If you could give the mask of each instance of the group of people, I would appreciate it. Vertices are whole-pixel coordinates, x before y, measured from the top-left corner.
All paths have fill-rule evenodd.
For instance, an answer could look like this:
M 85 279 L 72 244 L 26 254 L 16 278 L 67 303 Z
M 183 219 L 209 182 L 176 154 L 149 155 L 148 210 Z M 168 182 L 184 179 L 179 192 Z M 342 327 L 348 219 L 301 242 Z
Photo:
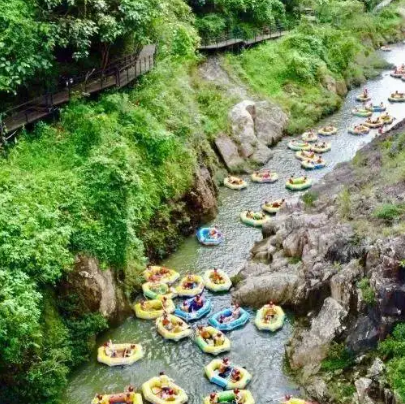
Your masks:
M 232 306 L 232 310 L 230 314 L 229 315 L 221 314 L 218 319 L 219 324 L 223 324 L 231 322 L 236 320 L 240 317 L 241 313 L 239 305 L 236 303 L 235 302 Z
M 174 333 L 177 333 L 182 331 L 189 327 L 188 324 L 187 324 L 180 319 L 176 319 L 174 318 L 171 320 L 166 312 L 165 314 L 164 312 L 162 320 L 162 324 L 165 329 Z
M 152 274 L 149 278 L 149 281 L 152 282 L 159 282 L 165 276 L 170 272 L 168 268 L 162 266 L 153 273 Z M 149 264 L 147 267 L 147 270 L 152 271 L 152 268 Z
M 291 175 L 289 181 L 290 184 L 295 184 L 299 183 L 297 181 L 297 179 L 295 179 L 293 175 Z M 307 176 L 305 176 L 302 178 L 302 182 L 306 182 L 307 180 Z
M 265 201 L 265 205 L 268 206 L 270 206 L 274 208 L 278 208 L 282 206 L 284 204 L 285 200 L 284 198 L 279 201 L 275 201 L 271 203 L 267 201 Z
M 271 301 L 266 305 L 264 306 L 263 311 L 263 320 L 268 323 L 272 321 L 273 321 L 277 314 L 277 312 L 276 307 L 272 301 Z
M 246 217 L 250 219 L 257 220 L 261 220 L 265 218 L 267 216 L 264 213 L 260 212 L 254 212 L 250 210 L 249 209 L 246 213 Z
M 200 337 L 204 339 L 207 344 L 215 346 L 221 346 L 223 345 L 225 341 L 225 337 L 223 333 L 221 332 L 220 332 L 213 334 L 210 333 L 207 328 L 201 325 L 197 325 L 197 332 Z
M 212 240 L 213 239 L 219 238 L 221 234 L 220 231 L 219 231 L 217 226 L 214 226 L 210 229 L 209 236 Z
M 201 309 L 204 306 L 205 302 L 201 295 L 198 295 L 195 297 L 190 301 L 185 300 L 181 306 L 181 310 L 188 313 L 192 313 L 197 311 Z
M 194 276 L 190 274 L 188 274 L 182 284 L 182 287 L 185 289 L 194 289 L 196 285 L 196 282 Z
M 233 391 L 235 398 L 234 396 L 234 400 L 235 404 L 243 404 L 245 401 L 244 395 L 242 393 L 239 389 L 234 389 Z M 213 391 L 210 395 L 210 400 L 209 398 L 210 404 L 219 404 L 220 402 L 218 393 L 214 392 Z
M 210 273 L 210 278 L 213 283 L 219 285 L 217 284 L 221 284 L 225 283 L 225 280 L 221 274 L 219 273 L 217 268 L 213 268 L 213 270 L 211 274 Z
M 218 376 L 224 378 L 229 378 L 231 381 L 236 382 L 240 381 L 242 377 L 241 371 L 237 368 L 233 368 L 231 365 L 229 358 L 224 357 L 222 361 L 218 370 Z
M 266 170 L 256 171 L 253 173 L 258 177 L 265 179 L 270 179 L 272 175 L 271 171 L 268 169 L 264 169 Z
M 131 356 L 133 351 L 134 348 L 135 350 L 135 345 L 131 345 L 121 350 L 116 349 L 115 345 L 113 344 L 111 338 L 109 341 L 104 344 L 105 351 L 106 355 L 112 358 L 123 357 L 121 358 L 126 358 Z
M 393 92 L 391 95 L 391 97 L 396 98 L 401 98 L 405 96 L 405 94 L 404 93 L 400 93 L 397 89 L 394 94 Z
M 400 66 L 399 67 L 395 66 L 394 70 L 394 74 L 405 74 L 405 64 L 403 64 Z
M 237 185 L 239 185 L 243 184 L 244 181 L 240 178 L 233 176 L 228 175 L 227 178 L 229 182 L 229 183 Z
M 154 301 L 148 301 L 143 299 L 140 303 L 142 310 L 147 311 L 152 310 L 156 310 L 158 302 Z M 165 296 L 163 296 L 160 301 L 161 303 L 161 308 L 164 310 L 168 307 L 169 301 L 167 297 Z M 153 303 L 153 306 L 150 305 Z
M 116 394 L 109 395 L 108 399 L 110 404 L 117 403 L 132 404 L 133 402 L 133 393 L 135 393 L 135 389 L 132 385 L 128 386 L 125 392 Z M 104 396 L 100 394 L 96 394 L 96 398 L 97 398 L 100 404 L 105 401 L 104 400 Z

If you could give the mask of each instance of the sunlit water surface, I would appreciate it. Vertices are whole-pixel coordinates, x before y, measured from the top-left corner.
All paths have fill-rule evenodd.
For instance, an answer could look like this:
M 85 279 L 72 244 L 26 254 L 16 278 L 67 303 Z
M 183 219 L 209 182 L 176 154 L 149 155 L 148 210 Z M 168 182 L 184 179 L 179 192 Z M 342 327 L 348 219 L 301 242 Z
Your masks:
M 99 338 L 100 344 L 110 338 L 117 342 L 137 342 L 142 344 L 146 352 L 145 357 L 133 366 L 112 368 L 97 363 L 95 351 L 90 361 L 78 369 L 72 376 L 64 400 L 67 404 L 89 404 L 95 393 L 120 392 L 127 385 L 139 386 L 145 381 L 163 370 L 188 392 L 190 404 L 201 403 L 204 396 L 217 388 L 204 377 L 204 366 L 213 358 L 201 352 L 190 339 L 175 343 L 163 339 L 155 330 L 154 323 L 130 317 L 119 328 L 111 329 Z M 248 188 L 239 192 L 222 187 L 219 197 L 220 209 L 215 222 L 225 234 L 226 240 L 220 247 L 208 248 L 199 245 L 194 237 L 190 237 L 164 264 L 181 272 L 191 272 L 200 273 L 212 267 L 222 268 L 233 275 L 249 255 L 249 251 L 254 242 L 261 239 L 260 230 L 247 227 L 238 221 L 240 212 L 245 209 L 259 210 L 263 201 L 289 196 L 290 192 L 285 189 L 284 184 L 291 174 L 297 176 L 304 173 L 294 156 L 294 152 L 287 150 L 288 139 L 284 139 L 274 149 L 274 157 L 266 166 L 279 173 L 278 183 L 265 185 L 250 183 Z M 251 320 L 244 328 L 229 333 L 233 349 L 228 355 L 234 363 L 244 366 L 253 374 L 253 379 L 249 386 L 258 404 L 277 402 L 287 393 L 297 393 L 297 387 L 283 370 L 284 346 L 292 333 L 291 316 L 282 330 L 274 334 L 259 332 L 253 325 L 253 312 Z M 319 126 L 330 124 L 339 127 L 338 135 L 327 138 L 332 144 L 332 150 L 324 155 L 328 163 L 327 168 L 306 173 L 315 181 L 331 171 L 336 164 L 352 159 L 358 149 L 377 135 L 377 130 L 371 131 L 369 135 L 358 137 L 347 134 L 348 128 L 364 120 L 351 115 L 352 108 L 357 104 L 355 97 L 362 89 L 355 89 L 349 93 L 340 111 L 321 122 Z M 405 92 L 405 82 L 389 77 L 389 71 L 385 71 L 379 78 L 368 82 L 367 87 L 374 103 L 384 102 L 389 106 L 387 111 L 398 119 L 405 119 L 405 103 L 388 104 L 387 97 L 397 89 Z M 393 46 L 393 51 L 383 55 L 389 62 L 398 65 L 405 61 L 405 44 Z M 230 294 L 214 296 L 206 292 L 206 296 L 213 298 L 213 313 L 230 305 Z

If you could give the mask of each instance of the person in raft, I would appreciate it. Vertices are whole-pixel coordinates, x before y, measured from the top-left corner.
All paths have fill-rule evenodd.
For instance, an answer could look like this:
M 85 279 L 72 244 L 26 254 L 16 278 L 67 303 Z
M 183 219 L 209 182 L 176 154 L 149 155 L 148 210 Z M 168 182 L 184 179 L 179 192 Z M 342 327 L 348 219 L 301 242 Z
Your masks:
M 366 87 L 363 92 L 363 97 L 368 97 L 368 90 Z
M 242 377 L 241 373 L 239 369 L 233 368 L 235 369 L 232 369 L 230 377 L 232 381 L 236 382 L 240 381 Z
M 233 184 L 239 185 L 242 184 L 243 180 L 239 178 L 228 175 L 227 178 L 230 183 Z
M 206 328 L 201 325 L 198 325 L 197 327 L 197 331 L 199 335 L 202 338 L 206 341 L 209 342 L 207 341 L 211 340 L 211 335 Z
M 233 390 L 235 397 L 235 399 L 234 400 L 236 404 L 244 404 L 245 400 L 245 399 L 243 395 L 239 389 L 235 389 Z
M 224 344 L 225 340 L 224 334 L 220 332 L 219 332 L 213 336 L 214 347 L 215 346 L 222 346 Z
M 227 378 L 232 369 L 230 363 L 229 358 L 224 357 L 218 371 L 218 376 L 222 377 L 223 378 Z
M 195 312 L 201 309 L 204 305 L 204 301 L 201 295 L 197 295 L 192 301 L 189 306 L 188 308 L 188 312 L 193 313 L 191 312 Z
M 170 382 L 172 381 L 164 372 L 160 372 L 159 375 L 161 389 L 160 394 L 159 394 L 161 398 L 165 400 L 172 400 L 175 394 L 174 390 L 170 387 Z
M 265 322 L 269 322 L 273 319 L 276 314 L 276 309 L 274 304 L 271 300 L 267 306 L 266 304 L 266 309 L 264 314 L 264 318 Z
M 259 174 L 262 178 L 267 179 L 271 177 L 271 173 L 270 170 L 265 170 L 263 171 Z
M 224 281 L 222 277 L 219 273 L 217 268 L 213 268 L 213 272 L 211 273 L 210 277 L 213 283 L 218 284 L 224 283 Z
M 285 201 L 284 197 L 280 202 L 276 201 L 271 204 L 272 207 L 275 208 L 281 207 L 282 205 Z M 268 204 L 266 201 L 266 205 Z
M 166 330 L 171 331 L 173 330 L 173 324 L 169 319 L 167 313 L 164 313 L 163 315 L 162 324 L 163 326 Z
M 194 279 L 192 275 L 188 274 L 190 275 L 187 275 L 185 282 L 183 283 L 183 287 L 186 289 L 193 289 L 195 285 Z

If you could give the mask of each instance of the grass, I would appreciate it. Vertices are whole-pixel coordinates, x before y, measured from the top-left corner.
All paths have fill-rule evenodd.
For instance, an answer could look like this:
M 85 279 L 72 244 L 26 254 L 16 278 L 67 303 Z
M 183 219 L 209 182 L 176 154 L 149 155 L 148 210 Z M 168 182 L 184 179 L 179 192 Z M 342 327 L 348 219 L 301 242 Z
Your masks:
M 401 216 L 404 212 L 404 207 L 403 205 L 399 205 L 387 203 L 386 203 L 376 207 L 373 212 L 373 216 L 379 219 L 381 219 L 387 222 L 391 222 L 395 219 Z
M 333 342 L 329 349 L 327 357 L 322 361 L 321 366 L 321 370 L 328 372 L 332 372 L 338 370 L 344 370 L 350 367 L 354 364 L 354 357 L 346 347 L 343 343 L 339 343 Z
M 358 282 L 357 287 L 361 290 L 363 299 L 368 305 L 372 306 L 376 304 L 376 300 L 375 293 L 374 289 L 371 287 L 370 282 L 368 278 L 364 278 Z
M 303 203 L 304 201 L 305 206 L 309 207 L 313 207 L 314 206 L 314 202 L 318 199 L 319 195 L 317 192 L 311 191 L 307 191 L 302 197 Z

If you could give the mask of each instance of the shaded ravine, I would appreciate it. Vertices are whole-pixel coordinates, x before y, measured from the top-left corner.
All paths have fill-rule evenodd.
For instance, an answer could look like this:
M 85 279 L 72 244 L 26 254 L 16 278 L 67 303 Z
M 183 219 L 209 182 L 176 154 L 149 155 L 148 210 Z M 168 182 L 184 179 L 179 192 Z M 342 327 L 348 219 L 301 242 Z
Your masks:
M 142 343 L 146 351 L 145 358 L 133 366 L 124 368 L 109 368 L 97 363 L 95 352 L 91 361 L 74 372 L 63 401 L 69 404 L 84 404 L 90 402 L 95 393 L 121 391 L 128 383 L 138 386 L 162 370 L 174 378 L 188 393 L 192 404 L 201 403 L 203 396 L 216 388 L 204 378 L 203 367 L 213 358 L 202 353 L 191 340 L 174 343 L 162 339 L 155 330 L 154 323 L 130 318 L 117 329 L 111 329 L 100 337 L 100 343 L 111 337 L 116 342 L 131 341 Z M 199 245 L 193 237 L 186 240 L 178 251 L 164 263 L 182 272 L 201 272 L 214 266 L 225 269 L 229 274 L 234 274 L 247 258 L 254 241 L 262 239 L 259 230 L 246 227 L 239 220 L 239 212 L 245 208 L 259 210 L 263 201 L 283 197 L 287 197 L 291 194 L 283 187 L 285 182 L 291 174 L 298 175 L 303 172 L 293 152 L 287 150 L 286 145 L 289 139 L 285 139 L 274 148 L 274 158 L 266 165 L 279 173 L 280 181 L 271 185 L 262 185 L 249 183 L 249 188 L 239 193 L 222 187 L 220 194 L 220 210 L 215 222 L 225 234 L 226 239 L 222 246 L 214 248 L 206 248 Z M 258 404 L 277 403 L 284 394 L 296 392 L 297 387 L 283 371 L 284 346 L 292 333 L 291 317 L 280 332 L 273 334 L 259 332 L 254 326 L 252 321 L 243 329 L 234 331 L 229 334 L 232 344 L 232 351 L 228 356 L 236 363 L 247 367 L 253 375 L 253 379 L 249 387 Z M 327 168 L 307 174 L 316 181 L 329 172 L 340 162 L 350 160 L 361 146 L 370 141 L 378 132 L 372 131 L 368 136 L 358 137 L 347 134 L 347 128 L 363 119 L 354 117 L 349 113 L 356 103 L 354 98 L 361 90 L 357 89 L 349 93 L 341 110 L 320 124 L 335 124 L 339 129 L 339 134 L 327 140 L 332 142 L 332 151 L 324 155 L 329 164 Z M 405 83 L 390 77 L 386 70 L 378 79 L 369 81 L 367 87 L 375 103 L 386 102 L 389 94 L 396 90 L 405 91 Z M 393 47 L 393 51 L 383 55 L 390 63 L 399 64 L 404 61 L 400 58 L 404 55 L 405 45 L 401 44 Z M 230 305 L 230 295 L 213 296 L 214 311 Z M 398 119 L 405 119 L 405 107 L 400 104 L 390 104 L 387 110 Z

